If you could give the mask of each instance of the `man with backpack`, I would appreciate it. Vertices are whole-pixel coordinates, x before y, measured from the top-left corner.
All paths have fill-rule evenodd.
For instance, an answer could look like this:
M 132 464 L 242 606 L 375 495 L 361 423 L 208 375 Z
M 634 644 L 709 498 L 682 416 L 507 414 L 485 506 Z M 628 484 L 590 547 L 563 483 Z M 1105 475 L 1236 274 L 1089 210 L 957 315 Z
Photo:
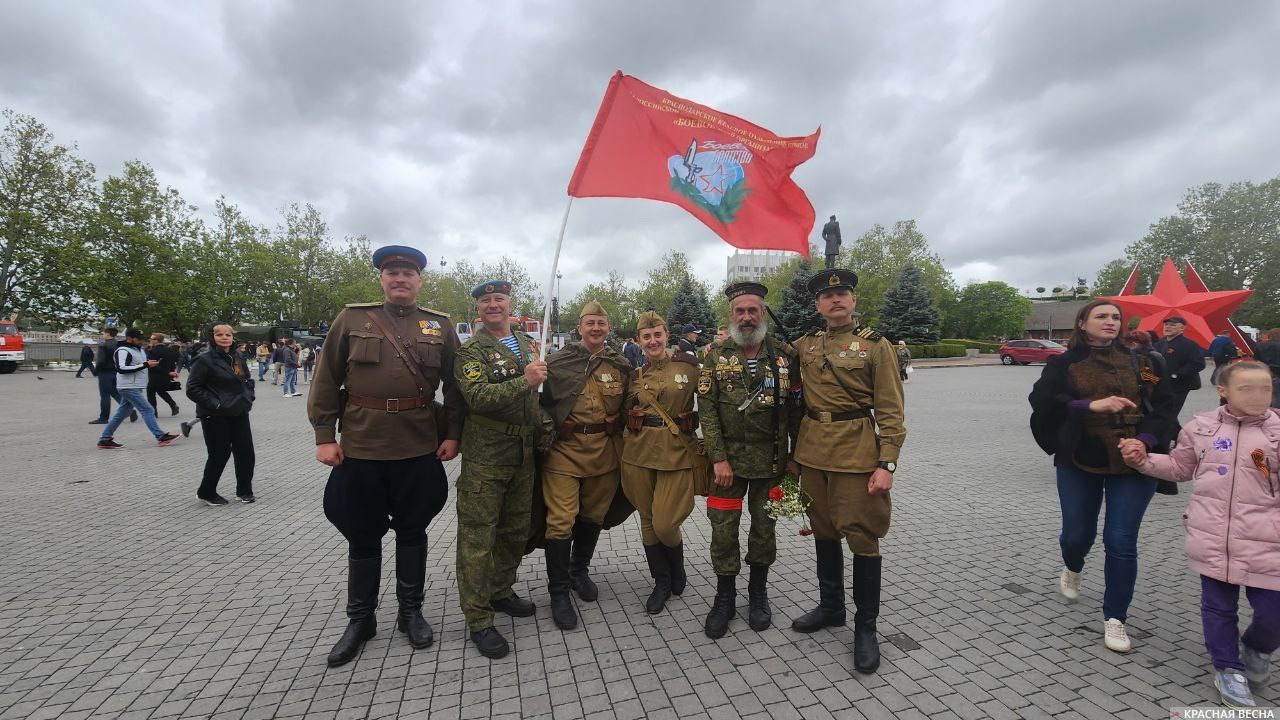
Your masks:
M 1211 378 L 1211 384 L 1216 385 L 1219 372 L 1225 366 L 1239 357 L 1239 351 L 1227 330 L 1218 332 L 1208 348 L 1209 354 L 1215 365 Z

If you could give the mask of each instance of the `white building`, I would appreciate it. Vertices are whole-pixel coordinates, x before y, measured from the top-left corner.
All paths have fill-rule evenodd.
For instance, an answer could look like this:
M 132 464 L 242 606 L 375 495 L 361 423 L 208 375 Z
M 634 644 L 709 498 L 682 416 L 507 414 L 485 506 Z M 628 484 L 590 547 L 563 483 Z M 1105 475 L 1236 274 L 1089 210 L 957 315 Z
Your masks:
M 794 253 L 779 251 L 737 251 L 727 259 L 727 265 L 726 284 L 745 280 L 760 281 L 765 275 L 775 271 L 794 256 Z

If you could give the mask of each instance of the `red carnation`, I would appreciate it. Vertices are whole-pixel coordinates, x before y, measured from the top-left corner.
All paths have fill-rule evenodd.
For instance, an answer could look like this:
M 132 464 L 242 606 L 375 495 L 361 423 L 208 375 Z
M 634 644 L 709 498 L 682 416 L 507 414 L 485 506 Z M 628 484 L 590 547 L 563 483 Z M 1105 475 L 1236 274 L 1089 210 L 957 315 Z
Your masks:
M 807 527 L 800 529 L 799 534 L 801 536 L 809 536 L 813 534 L 813 530 Z
M 770 489 L 768 497 L 770 501 L 781 501 L 784 497 L 784 490 L 780 487 L 774 487 Z

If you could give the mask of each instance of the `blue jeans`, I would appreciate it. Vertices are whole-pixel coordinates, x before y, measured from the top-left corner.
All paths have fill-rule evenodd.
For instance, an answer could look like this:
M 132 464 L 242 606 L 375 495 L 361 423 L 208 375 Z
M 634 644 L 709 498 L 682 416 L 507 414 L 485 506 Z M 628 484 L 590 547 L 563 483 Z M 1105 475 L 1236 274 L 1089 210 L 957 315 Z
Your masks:
M 258 382 L 265 380 L 265 376 L 269 367 L 267 363 L 263 362 L 259 362 L 258 365 L 259 372 L 258 375 Z
M 1106 504 L 1103 538 L 1105 552 L 1103 609 L 1104 619 L 1127 620 L 1127 610 L 1132 599 L 1138 571 L 1137 542 L 1141 522 L 1146 509 L 1155 492 L 1156 481 L 1140 475 L 1104 475 L 1085 472 L 1073 467 L 1057 467 L 1057 483 L 1063 522 L 1060 542 L 1064 566 L 1074 572 L 1081 572 L 1086 557 L 1096 538 L 1099 513 L 1105 496 Z
M 104 428 L 99 440 L 111 439 L 116 430 L 129 414 L 131 410 L 136 410 L 157 440 L 164 436 L 164 431 L 159 427 L 154 409 L 145 397 L 143 389 L 120 389 L 119 393 L 121 398 L 119 407 Z
M 287 366 L 284 370 L 284 377 L 282 391 L 285 395 L 296 393 L 297 376 L 298 372 L 297 368 L 288 368 Z
M 100 409 L 99 420 L 107 420 L 111 413 L 111 399 L 120 402 L 120 396 L 116 388 L 117 377 L 115 370 L 107 370 L 97 374 L 97 380 L 100 397 Z

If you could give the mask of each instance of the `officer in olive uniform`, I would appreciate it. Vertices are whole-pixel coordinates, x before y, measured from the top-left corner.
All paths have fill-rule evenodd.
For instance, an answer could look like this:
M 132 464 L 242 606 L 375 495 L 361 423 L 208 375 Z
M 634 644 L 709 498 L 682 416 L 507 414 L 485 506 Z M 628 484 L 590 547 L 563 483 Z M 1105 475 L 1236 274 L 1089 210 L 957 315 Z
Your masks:
M 552 417 L 557 437 L 542 464 L 542 490 L 546 511 L 545 551 L 551 607 L 555 624 L 562 629 L 571 629 L 577 626 L 577 616 L 568 592 L 571 586 L 583 601 L 595 602 L 599 591 L 589 576 L 589 565 L 608 512 L 619 489 L 622 418 L 621 413 L 631 367 L 628 361 L 605 343 L 611 328 L 607 314 L 599 302 L 591 301 L 583 306 L 577 328 L 582 341 L 568 345 L 548 358 L 548 379 L 543 388 L 541 401 Z
M 538 404 L 537 387 L 547 379 L 546 362 L 537 359 L 532 337 L 511 327 L 511 283 L 502 279 L 479 283 L 471 292 L 482 324 L 458 352 L 454 375 L 470 412 L 462 437 L 462 466 L 457 484 L 458 500 L 457 578 L 461 605 L 473 642 L 485 657 L 500 658 L 510 651 L 507 641 L 494 626 L 495 610 L 516 617 L 529 617 L 536 611 L 533 603 L 516 595 L 513 586 L 529 533 L 534 479 L 534 447 L 543 414 Z
M 624 493 L 639 514 L 643 545 L 655 586 L 646 602 L 646 609 L 651 615 L 661 612 L 671 595 L 682 595 L 687 582 L 683 559 L 682 524 L 694 507 L 694 462 L 705 462 L 705 458 L 695 455 L 693 434 L 697 427 L 697 414 L 693 411 L 699 362 L 693 355 L 678 351 L 669 357 L 666 351 L 668 336 L 665 322 L 656 312 L 646 311 L 637 320 L 637 339 L 645 354 L 646 365 L 633 371 L 627 393 L 627 432 L 624 440 L 622 482 Z
M 375 613 L 381 570 L 381 542 L 388 529 L 396 529 L 397 625 L 414 647 L 425 648 L 433 642 L 433 630 L 420 613 L 424 597 L 426 528 L 446 503 L 448 484 L 442 462 L 457 456 L 466 408 L 454 380 L 454 362 L 459 342 L 448 315 L 416 305 L 426 258 L 419 250 L 402 246 L 386 246 L 373 253 L 385 302 L 347 305 L 332 323 L 308 398 L 308 416 L 314 429 L 317 460 L 333 467 L 324 494 L 324 513 L 349 542 L 348 627 L 327 658 L 331 667 L 350 662 L 376 631 Z M 445 427 L 438 427 L 433 405 L 436 390 L 443 382 Z
M 830 268 L 816 273 L 809 284 L 817 309 L 826 321 L 827 329 L 799 338 L 794 345 L 799 353 L 805 408 L 793 457 L 801 467 L 801 487 L 813 499 L 807 511 L 814 531 L 821 604 L 815 609 L 793 621 L 793 630 L 808 632 L 845 623 L 842 538 L 854 553 L 852 590 L 855 606 L 855 669 L 867 674 L 877 670 L 880 658 L 876 629 L 881 589 L 881 560 L 878 542 L 889 530 L 891 508 L 889 492 L 906 432 L 903 413 L 903 393 L 895 352 L 887 340 L 871 329 L 854 324 L 856 273 Z
M 722 638 L 736 609 L 736 579 L 741 567 L 739 527 L 745 495 L 751 517 L 747 556 L 749 567 L 749 627 L 760 632 L 772 624 L 767 592 L 767 574 L 776 557 L 775 520 L 764 510 L 770 489 L 778 485 L 791 460 L 791 444 L 800 423 L 800 407 L 792 400 L 801 383 L 796 352 L 790 345 L 768 336 L 765 309 L 766 285 L 745 281 L 726 287 L 725 293 L 730 299 L 730 337 L 715 341 L 703 361 L 698 382 L 700 420 L 708 455 L 715 464 L 715 482 L 707 499 L 707 513 L 712 527 L 711 560 L 718 579 L 716 596 L 703 628 L 709 638 Z

